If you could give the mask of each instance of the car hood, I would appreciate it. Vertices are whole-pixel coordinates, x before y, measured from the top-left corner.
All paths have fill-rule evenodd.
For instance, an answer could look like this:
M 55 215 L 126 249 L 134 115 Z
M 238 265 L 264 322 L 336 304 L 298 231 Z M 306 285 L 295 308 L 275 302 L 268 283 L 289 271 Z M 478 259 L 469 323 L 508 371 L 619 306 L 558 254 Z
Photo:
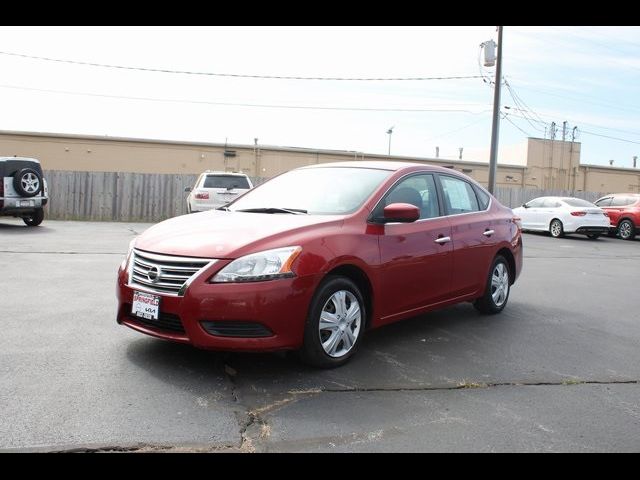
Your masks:
M 204 212 L 176 217 L 157 224 L 148 229 L 136 239 L 135 248 L 151 252 L 171 255 L 210 258 L 233 258 L 257 251 L 289 245 L 288 240 L 300 240 L 299 235 L 308 230 L 323 227 L 331 228 L 342 225 L 343 216 L 272 214 L 265 214 L 212 210 Z

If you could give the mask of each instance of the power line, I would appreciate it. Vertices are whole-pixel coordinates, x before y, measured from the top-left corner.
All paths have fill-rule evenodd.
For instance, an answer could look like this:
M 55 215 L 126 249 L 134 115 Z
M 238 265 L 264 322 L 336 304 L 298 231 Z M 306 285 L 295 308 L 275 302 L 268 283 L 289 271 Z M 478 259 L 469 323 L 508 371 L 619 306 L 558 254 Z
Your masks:
M 623 138 L 606 135 L 580 129 L 580 133 L 590 135 L 611 139 L 628 143 L 636 144 L 640 145 L 640 141 L 636 141 Z M 524 117 L 511 113 L 505 113 L 505 115 L 513 116 L 519 118 L 524 118 Z M 539 122 L 545 124 L 545 122 Z
M 505 113 L 501 112 L 501 118 L 505 119 L 526 136 L 529 137 L 533 136 L 531 135 L 525 131 L 512 121 Z
M 480 119 L 475 121 L 464 126 L 447 132 L 430 137 L 426 139 L 425 140 L 425 141 L 429 141 L 455 133 L 464 130 L 481 122 L 486 121 L 486 118 L 482 118 Z
M 125 66 L 119 65 L 97 63 L 54 58 L 0 51 L 1 55 L 53 62 L 87 66 L 117 69 L 161 73 L 206 76 L 260 79 L 289 80 L 341 81 L 416 81 L 439 80 L 454 80 L 483 78 L 478 75 L 472 75 L 421 77 L 318 77 L 293 76 L 271 75 L 258 75 L 225 73 L 203 72 L 155 68 Z
M 476 112 L 470 110 L 458 109 L 420 109 L 398 108 L 380 108 L 358 107 L 331 107 L 300 105 L 283 105 L 221 102 L 180 99 L 173 99 L 135 96 L 125 96 L 93 93 L 34 88 L 9 85 L 0 85 L 0 88 L 14 89 L 47 93 L 104 98 L 109 98 L 129 100 L 156 102 L 198 104 L 243 107 L 264 108 L 314 110 L 343 111 L 360 111 L 393 112 L 421 113 L 425 112 L 462 113 L 477 115 L 491 111 L 487 109 Z

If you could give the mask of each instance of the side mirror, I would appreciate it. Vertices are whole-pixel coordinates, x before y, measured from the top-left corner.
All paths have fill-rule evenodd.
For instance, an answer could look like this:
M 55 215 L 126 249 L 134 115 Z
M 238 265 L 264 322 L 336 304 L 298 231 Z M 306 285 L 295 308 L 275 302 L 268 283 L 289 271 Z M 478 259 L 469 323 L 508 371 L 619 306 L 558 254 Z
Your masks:
M 394 203 L 385 207 L 383 211 L 384 221 L 386 223 L 394 222 L 409 223 L 413 222 L 419 219 L 420 215 L 420 211 L 418 207 L 414 205 L 405 203 Z
M 184 192 L 188 193 L 192 191 L 192 188 L 190 187 L 186 187 L 184 190 Z
M 521 206 L 524 208 L 529 208 L 527 204 L 526 203 Z

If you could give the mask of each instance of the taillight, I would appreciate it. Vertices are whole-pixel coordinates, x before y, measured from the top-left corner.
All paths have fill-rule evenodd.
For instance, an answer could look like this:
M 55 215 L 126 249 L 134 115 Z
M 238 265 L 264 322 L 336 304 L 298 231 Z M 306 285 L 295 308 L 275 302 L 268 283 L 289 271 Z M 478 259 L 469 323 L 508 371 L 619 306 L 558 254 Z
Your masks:
M 587 212 L 583 211 L 572 211 L 571 214 L 572 216 L 576 216 L 580 217 L 585 216 Z
M 196 193 L 195 198 L 198 199 L 209 199 L 209 192 L 204 192 L 200 191 Z
M 521 218 L 519 217 L 514 217 L 513 216 L 512 221 L 521 231 L 522 227 Z

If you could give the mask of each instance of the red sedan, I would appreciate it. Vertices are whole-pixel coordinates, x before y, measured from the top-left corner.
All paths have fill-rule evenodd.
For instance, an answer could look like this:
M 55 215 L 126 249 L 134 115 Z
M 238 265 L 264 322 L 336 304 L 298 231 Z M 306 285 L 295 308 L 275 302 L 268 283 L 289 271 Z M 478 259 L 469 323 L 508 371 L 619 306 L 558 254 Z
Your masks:
M 178 217 L 156 224 L 134 240 L 118 272 L 118 322 L 145 334 L 206 349 L 244 351 L 299 350 L 303 360 L 315 366 L 334 367 L 344 363 L 358 350 L 364 331 L 467 300 L 483 313 L 498 313 L 507 305 L 510 289 L 522 268 L 522 241 L 519 219 L 472 179 L 450 169 L 410 163 L 362 162 L 324 164 L 296 169 L 269 180 L 221 209 Z

